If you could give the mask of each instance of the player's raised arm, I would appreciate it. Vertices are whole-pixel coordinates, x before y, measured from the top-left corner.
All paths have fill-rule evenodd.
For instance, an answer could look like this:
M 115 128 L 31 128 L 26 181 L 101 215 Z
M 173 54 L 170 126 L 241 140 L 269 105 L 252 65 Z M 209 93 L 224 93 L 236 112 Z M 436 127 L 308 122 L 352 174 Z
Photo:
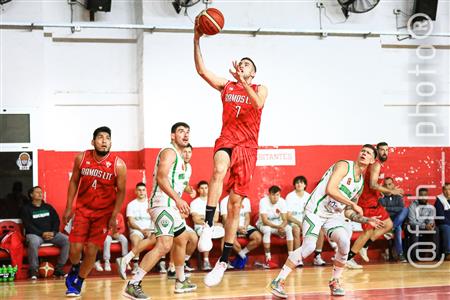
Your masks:
M 169 181 L 168 176 L 171 167 L 174 163 L 176 158 L 176 153 L 171 149 L 166 149 L 161 152 L 160 157 L 157 174 L 157 181 L 156 179 L 158 185 L 164 193 L 174 200 L 177 204 L 177 206 L 181 213 L 185 214 L 189 214 L 189 207 L 187 203 L 178 195 L 172 187 Z
M 348 171 L 349 165 L 346 161 L 340 161 L 335 164 L 332 173 L 326 188 L 326 193 L 332 198 L 352 208 L 353 210 L 362 215 L 363 213 L 362 209 L 356 204 L 342 194 L 339 189 L 339 184 L 341 180 L 345 177 Z
M 215 89 L 221 91 L 227 83 L 227 79 L 218 76 L 213 73 L 206 68 L 203 60 L 200 47 L 200 43 L 199 41 L 201 36 L 203 35 L 199 29 L 198 24 L 198 18 L 197 16 L 194 31 L 194 56 L 195 66 L 198 74 L 211 86 Z
M 64 224 L 67 224 L 71 218 L 73 214 L 73 202 L 77 192 L 80 179 L 80 165 L 82 161 L 83 157 L 83 153 L 79 153 L 76 157 L 75 159 L 73 168 L 72 173 L 69 184 L 67 196 L 67 201 L 65 211 L 62 219 Z

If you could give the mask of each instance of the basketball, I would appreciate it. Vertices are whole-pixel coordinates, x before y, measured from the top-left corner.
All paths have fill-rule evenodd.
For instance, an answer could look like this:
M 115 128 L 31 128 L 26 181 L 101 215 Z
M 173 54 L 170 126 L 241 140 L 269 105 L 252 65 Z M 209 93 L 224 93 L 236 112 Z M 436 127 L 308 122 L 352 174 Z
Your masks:
M 220 32 L 222 29 L 224 25 L 224 17 L 222 13 L 217 9 L 213 8 L 208 8 L 200 13 L 199 22 L 199 28 L 201 32 L 207 35 L 214 35 Z
M 52 276 L 54 272 L 54 267 L 51 263 L 47 262 L 42 262 L 39 267 L 39 276 L 43 278 L 47 278 Z

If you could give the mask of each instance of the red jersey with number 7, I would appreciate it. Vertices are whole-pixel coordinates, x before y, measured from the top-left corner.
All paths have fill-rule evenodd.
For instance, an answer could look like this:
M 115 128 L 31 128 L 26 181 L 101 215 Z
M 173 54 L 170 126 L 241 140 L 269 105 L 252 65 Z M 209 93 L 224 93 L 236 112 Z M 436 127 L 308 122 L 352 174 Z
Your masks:
M 220 138 L 225 139 L 231 144 L 251 148 L 258 148 L 258 140 L 261 118 L 262 109 L 257 109 L 252 106 L 250 98 L 241 83 L 228 81 L 221 93 L 221 97 L 223 105 L 223 110 L 222 119 L 223 123 Z M 253 84 L 250 87 L 256 92 L 258 92 L 259 85 Z
M 76 204 L 76 209 L 85 211 L 90 213 L 90 215 L 104 215 L 113 211 L 116 198 L 116 177 L 117 179 L 116 165 L 118 158 L 115 154 L 109 153 L 99 161 L 96 160 L 93 154 L 93 150 L 87 150 L 84 153 L 80 166 L 80 180 Z

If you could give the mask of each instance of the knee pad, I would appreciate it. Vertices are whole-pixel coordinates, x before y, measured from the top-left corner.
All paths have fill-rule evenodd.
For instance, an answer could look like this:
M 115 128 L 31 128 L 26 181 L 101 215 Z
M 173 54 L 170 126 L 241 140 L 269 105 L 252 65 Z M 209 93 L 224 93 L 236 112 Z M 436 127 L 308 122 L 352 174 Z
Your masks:
M 301 264 L 303 260 L 302 253 L 302 247 L 299 247 L 290 254 L 289 253 L 288 259 L 297 266 Z
M 264 226 L 260 229 L 262 229 L 263 237 L 263 243 L 270 243 L 271 231 L 271 227 L 268 226 Z
M 348 253 L 350 250 L 350 238 L 346 230 L 342 228 L 339 228 L 332 233 L 330 237 L 331 241 L 336 243 L 337 245 L 337 251 L 335 255 L 335 260 L 340 261 L 338 262 L 345 263 L 347 260 Z
M 293 231 L 291 226 L 290 225 L 286 225 L 285 229 L 286 233 L 286 240 L 288 241 L 292 241 L 293 239 Z
M 307 257 L 314 252 L 315 248 L 316 248 L 317 238 L 309 236 L 308 236 L 304 238 L 302 246 L 298 249 L 302 249 L 302 257 L 305 258 Z

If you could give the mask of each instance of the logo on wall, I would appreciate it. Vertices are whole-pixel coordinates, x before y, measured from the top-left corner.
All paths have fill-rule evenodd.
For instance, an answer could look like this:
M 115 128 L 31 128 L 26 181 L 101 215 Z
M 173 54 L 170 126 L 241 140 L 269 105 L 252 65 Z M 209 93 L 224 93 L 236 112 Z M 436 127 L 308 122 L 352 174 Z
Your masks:
M 30 155 L 26 152 L 22 152 L 16 162 L 16 163 L 19 168 L 19 170 L 30 170 L 30 168 L 32 165 L 32 161 Z

